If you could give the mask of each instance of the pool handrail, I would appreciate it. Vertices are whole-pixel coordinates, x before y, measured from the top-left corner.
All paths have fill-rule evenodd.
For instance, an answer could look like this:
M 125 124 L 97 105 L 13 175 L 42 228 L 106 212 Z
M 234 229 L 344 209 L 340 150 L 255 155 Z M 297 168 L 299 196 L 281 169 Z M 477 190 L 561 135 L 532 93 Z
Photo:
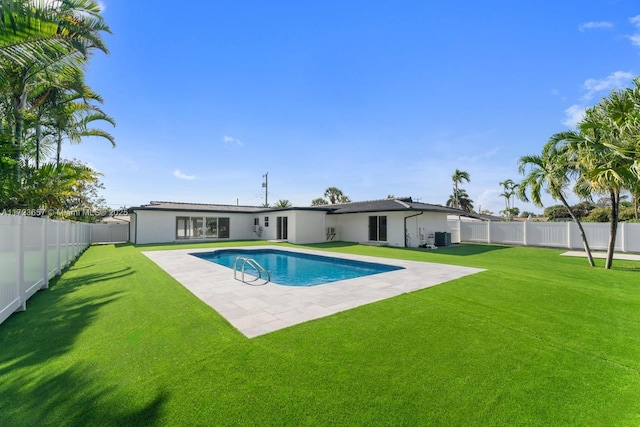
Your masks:
M 235 258 L 233 265 L 234 275 L 234 279 L 253 286 L 259 286 L 267 284 L 270 280 L 270 275 L 269 271 L 256 260 L 248 257 L 239 256 Z M 249 281 L 245 280 L 245 267 L 247 264 L 254 269 L 257 273 L 257 277 Z M 240 265 L 241 271 L 241 279 L 237 278 L 238 265 L 238 261 L 242 261 Z M 252 283 L 260 279 L 265 281 L 264 283 L 256 284 Z M 266 278 L 262 278 L 262 272 L 266 273 Z

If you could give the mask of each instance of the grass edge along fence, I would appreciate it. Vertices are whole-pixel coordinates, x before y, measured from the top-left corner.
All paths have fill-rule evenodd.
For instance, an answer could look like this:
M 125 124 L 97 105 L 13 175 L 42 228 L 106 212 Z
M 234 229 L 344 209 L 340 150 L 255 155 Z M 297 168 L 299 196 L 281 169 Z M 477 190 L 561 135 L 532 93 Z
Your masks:
M 452 235 L 452 241 L 459 242 L 498 244 L 525 246 L 550 247 L 583 250 L 583 243 L 577 225 L 573 222 L 536 222 L 532 221 L 516 222 L 476 221 L 449 220 L 448 225 Z M 640 253 L 640 224 L 620 222 L 618 228 L 616 239 L 615 251 L 622 252 Z M 582 223 L 587 239 L 592 250 L 607 250 L 609 237 L 610 225 L 606 223 Z
M 59 274 L 91 244 L 91 229 L 90 224 L 14 215 L 0 215 L 0 323 L 4 322 L 13 312 L 26 310 L 26 301 L 39 290 L 48 288 L 49 280 Z

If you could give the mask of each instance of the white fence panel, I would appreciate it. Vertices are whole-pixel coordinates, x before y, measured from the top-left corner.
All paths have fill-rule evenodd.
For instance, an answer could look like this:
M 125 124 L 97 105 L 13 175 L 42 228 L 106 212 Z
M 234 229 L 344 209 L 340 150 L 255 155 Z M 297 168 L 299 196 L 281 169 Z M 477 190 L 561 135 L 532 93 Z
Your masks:
M 0 220 L 0 323 L 7 319 L 12 313 L 21 307 L 20 288 L 20 278 L 18 272 L 19 265 L 20 241 L 20 217 L 1 215 Z
M 23 226 L 23 272 L 24 299 L 29 299 L 34 293 L 48 284 L 48 280 L 45 279 L 44 274 L 45 267 L 44 262 L 45 258 L 44 247 L 44 234 L 47 221 L 42 219 L 22 216 Z
M 516 245 L 554 247 L 576 249 L 583 249 L 583 243 L 578 226 L 572 222 L 555 223 L 547 222 L 491 222 L 450 220 L 448 228 L 458 230 L 460 242 L 474 242 Z M 620 223 L 616 237 L 615 251 L 640 253 L 640 223 Z M 607 250 L 610 230 L 610 225 L 606 223 L 582 223 L 591 250 Z
M 524 245 L 525 241 L 524 236 L 524 229 L 521 223 L 515 224 L 516 223 L 498 222 L 492 222 L 490 232 L 491 242 L 495 242 L 499 241 L 507 244 Z
M 640 253 L 640 224 L 634 223 L 625 223 L 624 226 L 624 234 L 623 232 L 625 246 L 624 250 L 630 252 L 635 252 Z
M 7 319 L 13 312 L 26 309 L 26 301 L 39 290 L 48 287 L 49 279 L 58 274 L 90 245 L 90 228 L 89 224 L 60 221 L 24 216 L 0 215 L 0 323 Z
M 489 239 L 488 234 L 488 222 L 477 222 L 459 221 L 459 231 L 460 241 L 477 242 L 482 242 L 486 243 Z
M 47 252 L 48 280 L 60 274 L 60 221 L 50 221 L 47 230 Z
M 62 232 L 60 246 L 61 251 L 60 268 L 62 269 L 66 268 L 69 264 L 70 255 L 69 251 L 70 239 L 70 223 L 66 222 L 62 222 Z
M 608 246 L 610 231 L 610 224 L 606 223 L 582 223 L 585 232 L 589 245 L 592 250 L 607 250 Z M 577 243 L 576 247 L 582 247 L 582 240 L 576 225 L 575 231 L 572 235 L 572 241 Z M 620 235 L 621 227 L 619 227 L 617 236 L 616 237 L 616 243 L 615 250 L 619 251 L 623 250 L 620 244 L 621 240 Z
M 568 237 L 569 233 L 569 228 L 568 223 L 551 223 L 530 222 L 525 223 L 527 228 L 527 245 L 534 246 L 548 246 L 552 247 L 557 246 L 567 246 L 569 243 Z
M 122 242 L 127 242 L 129 239 L 129 223 L 125 224 L 91 224 L 91 243 L 97 243 Z
M 460 243 L 460 222 L 458 221 L 448 221 L 448 230 L 451 234 L 451 243 Z

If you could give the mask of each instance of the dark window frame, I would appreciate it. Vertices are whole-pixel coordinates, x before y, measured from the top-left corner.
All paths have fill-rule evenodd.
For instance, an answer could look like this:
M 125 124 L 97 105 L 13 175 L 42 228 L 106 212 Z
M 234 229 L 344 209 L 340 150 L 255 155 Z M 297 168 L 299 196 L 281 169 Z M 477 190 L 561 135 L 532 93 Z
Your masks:
M 369 241 L 373 241 L 386 242 L 388 238 L 387 217 L 386 215 L 377 216 L 373 215 L 368 217 L 368 222 L 369 228 L 368 233 Z

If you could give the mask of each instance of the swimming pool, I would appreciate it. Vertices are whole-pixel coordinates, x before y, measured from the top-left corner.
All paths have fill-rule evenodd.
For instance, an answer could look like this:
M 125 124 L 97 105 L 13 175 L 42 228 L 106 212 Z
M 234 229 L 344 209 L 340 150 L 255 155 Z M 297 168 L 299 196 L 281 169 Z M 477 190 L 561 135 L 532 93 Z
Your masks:
M 312 286 L 403 269 L 403 267 L 323 256 L 273 249 L 258 249 L 254 250 L 234 249 L 227 249 L 210 252 L 198 253 L 192 253 L 192 255 L 229 268 L 233 268 L 233 264 L 237 257 L 246 257 L 254 259 L 270 273 L 271 281 L 277 284 L 288 286 Z M 251 274 L 255 272 L 247 267 L 246 274 Z

